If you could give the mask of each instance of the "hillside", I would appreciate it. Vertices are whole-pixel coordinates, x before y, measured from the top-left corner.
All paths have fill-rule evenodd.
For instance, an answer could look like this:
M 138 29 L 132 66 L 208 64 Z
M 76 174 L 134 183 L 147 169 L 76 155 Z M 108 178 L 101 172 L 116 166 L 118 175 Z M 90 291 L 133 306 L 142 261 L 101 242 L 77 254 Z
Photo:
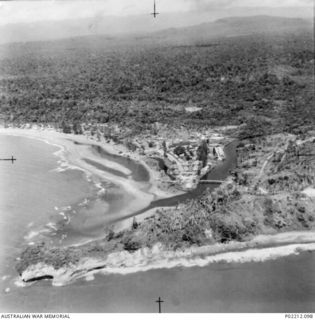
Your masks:
M 247 123 L 255 115 L 264 129 L 291 130 L 303 131 L 314 123 L 314 72 L 314 52 L 312 31 L 304 29 L 309 25 L 305 20 L 264 17 L 242 19 L 222 19 L 214 24 L 218 30 L 234 30 L 237 24 L 239 35 L 212 39 L 213 30 L 207 24 L 189 28 L 166 31 L 168 38 L 156 33 L 154 39 L 145 37 L 127 38 L 92 36 L 55 41 L 5 45 L 0 48 L 0 90 L 0 110 L 3 120 L 18 125 L 27 122 L 50 123 L 57 127 L 63 126 L 67 123 L 118 123 L 134 128 L 135 132 L 143 130 L 155 122 L 170 123 L 180 123 L 191 127 Z M 268 20 L 271 30 L 287 30 L 292 27 L 295 32 L 254 33 L 250 35 L 241 35 L 247 30 L 254 30 L 253 23 L 260 30 Z M 191 114 L 185 111 L 188 106 L 200 110 Z M 202 34 L 203 40 L 193 37 L 195 33 Z M 175 41 L 168 42 L 178 34 L 183 34 Z

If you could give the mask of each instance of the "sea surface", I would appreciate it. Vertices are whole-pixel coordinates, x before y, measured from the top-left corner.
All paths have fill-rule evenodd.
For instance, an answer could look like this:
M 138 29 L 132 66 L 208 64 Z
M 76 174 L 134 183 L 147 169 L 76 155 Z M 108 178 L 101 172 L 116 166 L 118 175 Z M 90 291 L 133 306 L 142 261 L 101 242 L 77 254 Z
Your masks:
M 216 263 L 203 267 L 180 268 L 153 270 L 123 275 L 116 274 L 96 275 L 94 280 L 81 279 L 65 287 L 53 287 L 50 281 L 41 281 L 25 287 L 15 286 L 17 275 L 14 266 L 21 250 L 27 243 L 40 240 L 52 242 L 57 245 L 66 245 L 99 237 L 108 221 L 108 217 L 119 214 L 128 201 L 123 191 L 113 182 L 105 181 L 96 186 L 83 171 L 76 169 L 60 170 L 59 148 L 40 141 L 22 137 L 0 136 L 0 157 L 14 156 L 18 159 L 14 164 L 0 161 L 0 312 L 158 312 L 158 307 L 155 301 L 159 296 L 165 301 L 162 306 L 162 312 L 315 312 L 315 253 L 308 252 L 271 261 L 256 263 Z M 217 179 L 224 178 L 233 167 L 236 155 L 231 151 L 229 157 L 223 165 L 211 174 Z M 148 177 L 144 169 L 135 163 L 126 162 L 118 158 L 118 162 L 128 167 L 137 181 L 146 181 Z M 162 205 L 173 205 L 184 199 L 175 197 Z M 102 157 L 111 157 L 101 150 L 97 150 Z M 194 195 L 203 191 L 204 185 Z M 152 206 L 160 205 L 155 202 Z

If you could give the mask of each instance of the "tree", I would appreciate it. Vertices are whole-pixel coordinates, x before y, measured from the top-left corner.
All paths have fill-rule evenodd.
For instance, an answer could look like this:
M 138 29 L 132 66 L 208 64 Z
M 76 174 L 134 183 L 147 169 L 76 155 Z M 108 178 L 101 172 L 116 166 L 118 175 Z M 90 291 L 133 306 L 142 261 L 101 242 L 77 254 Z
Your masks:
M 167 157 L 167 149 L 166 142 L 167 141 L 163 140 L 162 145 L 164 158 Z
M 71 126 L 71 125 L 67 123 L 63 120 L 61 123 L 61 128 L 63 133 L 69 134 L 72 133 Z
M 137 229 L 139 225 L 136 220 L 136 217 L 133 217 L 132 228 L 133 230 Z
M 73 128 L 74 134 L 83 134 L 83 131 L 80 123 L 78 122 L 74 122 L 73 124 Z
M 239 134 L 239 138 L 240 140 L 253 138 L 263 136 L 271 132 L 268 132 L 268 128 L 270 130 L 271 128 L 270 123 L 264 120 L 254 117 L 253 117 L 248 120 L 246 124 L 241 130 Z
M 205 167 L 207 163 L 208 153 L 209 151 L 208 146 L 206 140 L 202 140 L 202 141 L 197 150 L 197 159 L 202 162 L 202 167 Z

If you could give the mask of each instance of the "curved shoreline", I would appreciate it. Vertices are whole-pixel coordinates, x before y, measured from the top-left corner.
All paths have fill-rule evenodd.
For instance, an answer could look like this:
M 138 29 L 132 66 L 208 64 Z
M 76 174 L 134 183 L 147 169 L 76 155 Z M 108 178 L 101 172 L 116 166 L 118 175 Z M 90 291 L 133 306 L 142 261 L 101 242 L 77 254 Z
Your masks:
M 289 255 L 296 254 L 302 251 L 315 250 L 315 232 L 288 232 L 282 234 L 257 236 L 252 240 L 245 242 L 231 242 L 227 244 L 215 244 L 170 251 L 157 244 L 150 248 L 143 247 L 131 254 L 126 250 L 110 252 L 100 257 L 90 257 L 84 254 L 76 265 L 71 265 L 56 270 L 51 266 L 40 263 L 36 265 L 31 265 L 22 272 L 21 277 L 24 282 L 43 279 L 52 279 L 55 285 L 62 285 L 70 282 L 75 279 L 85 277 L 97 272 L 122 274 L 162 268 L 204 266 L 210 263 L 225 262 L 255 262 L 278 258 Z M 122 225 L 130 224 L 130 217 L 152 209 L 149 205 L 155 197 L 165 198 L 160 194 L 155 194 L 152 170 L 148 168 L 150 175 L 150 184 L 138 182 L 103 171 L 87 164 L 83 159 L 87 158 L 96 159 L 98 163 L 105 162 L 105 165 L 126 174 L 128 169 L 104 158 L 99 159 L 89 148 L 91 144 L 100 146 L 110 153 L 119 155 L 117 149 L 110 144 L 106 145 L 90 140 L 84 136 L 67 135 L 53 131 L 44 130 L 44 131 L 24 129 L 0 129 L 0 133 L 31 138 L 40 140 L 60 148 L 56 153 L 67 168 L 76 168 L 84 171 L 93 177 L 113 181 L 123 187 L 125 191 L 134 196 L 134 200 L 128 205 L 129 213 L 132 209 L 133 214 L 120 217 L 123 221 L 119 227 L 123 229 Z M 79 142 L 83 145 L 78 147 L 74 142 Z M 154 214 L 154 210 L 152 210 L 146 214 Z M 135 161 L 143 163 L 140 158 Z M 173 194 L 167 196 L 176 198 Z M 140 215 L 140 219 L 147 215 Z M 229 166 L 224 164 L 223 168 Z
M 154 174 L 150 168 L 140 159 L 131 159 L 140 163 L 149 172 L 150 180 L 147 182 L 141 182 L 135 181 L 129 178 L 131 171 L 127 168 L 119 164 L 96 155 L 93 151 L 89 149 L 89 145 L 96 145 L 101 147 L 107 152 L 114 155 L 119 155 L 120 150 L 115 146 L 94 141 L 89 140 L 86 136 L 69 134 L 68 135 L 51 130 L 23 129 L 9 128 L 0 128 L 0 134 L 4 135 L 19 136 L 25 138 L 35 139 L 59 148 L 54 154 L 59 158 L 60 167 L 56 169 L 61 171 L 69 169 L 74 169 L 84 171 L 88 180 L 94 178 L 95 185 L 103 180 L 110 181 L 115 184 L 120 186 L 127 194 L 131 196 L 133 200 L 128 203 L 128 213 L 136 212 L 149 206 L 152 201 L 157 199 L 161 199 L 173 196 L 156 188 L 153 179 Z M 89 159 L 110 169 L 106 171 L 99 169 L 93 165 L 86 162 L 85 159 Z M 121 175 L 115 175 L 115 172 L 121 172 Z M 78 142 L 83 145 L 78 146 L 75 142 Z
M 183 192 L 173 193 L 169 193 L 159 189 L 155 183 L 155 178 L 156 172 L 150 168 L 138 154 L 129 152 L 121 145 L 115 145 L 102 142 L 98 142 L 84 135 L 64 134 L 52 129 L 34 129 L 6 128 L 0 127 L 0 135 L 5 136 L 13 136 L 37 140 L 58 148 L 59 149 L 52 154 L 57 157 L 58 166 L 54 171 L 77 170 L 82 171 L 85 175 L 88 183 L 93 183 L 94 186 L 101 191 L 105 190 L 101 182 L 108 181 L 120 187 L 128 202 L 124 202 L 114 215 L 108 214 L 106 224 L 117 230 L 122 230 L 129 227 L 132 223 L 132 217 L 136 215 L 138 223 L 150 215 L 154 214 L 154 211 L 150 210 L 151 203 L 157 200 L 161 200 L 173 197 Z M 142 165 L 148 173 L 149 177 L 149 181 L 136 181 L 132 179 L 132 171 L 128 168 L 112 160 L 111 156 L 123 157 Z M 67 243 L 67 246 L 80 246 L 87 243 L 103 239 L 104 234 L 94 237 L 89 240 L 77 240 Z M 98 154 L 93 146 L 102 148 L 106 153 L 110 154 L 110 160 Z M 86 158 L 101 165 L 107 166 L 110 170 L 104 170 L 86 162 Z M 120 176 L 115 174 L 117 171 L 122 173 Z M 105 203 L 104 201 L 104 210 L 106 210 Z M 35 242 L 27 242 L 32 244 Z
M 6 128 L 0 127 L 0 134 L 6 135 L 17 136 L 39 140 L 60 149 L 53 154 L 59 158 L 60 167 L 55 170 L 60 171 L 72 169 L 83 171 L 86 174 L 88 182 L 94 179 L 94 185 L 99 185 L 102 180 L 110 181 L 119 186 L 134 199 L 128 205 L 128 211 L 122 216 L 113 219 L 112 223 L 117 224 L 120 230 L 127 225 L 125 220 L 129 221 L 133 216 L 137 216 L 140 222 L 147 212 L 160 207 L 168 207 L 173 206 L 182 201 L 196 196 L 209 186 L 199 184 L 196 189 L 188 192 L 180 191 L 170 193 L 159 188 L 155 182 L 156 172 L 150 168 L 139 154 L 128 151 L 123 145 L 114 145 L 111 143 L 99 142 L 84 135 L 66 134 L 59 132 L 54 129 L 34 129 Z M 112 156 L 123 157 L 139 163 L 149 172 L 149 182 L 144 182 L 136 181 L 130 178 L 131 172 L 128 168 L 116 162 L 106 159 L 95 152 L 94 148 L 90 147 L 99 147 Z M 223 163 L 212 169 L 207 175 L 212 174 L 214 170 L 226 165 L 224 161 Z M 107 167 L 109 170 L 102 170 L 101 166 Z M 226 147 L 235 141 L 233 140 L 224 147 Z M 118 176 L 114 172 L 122 172 Z

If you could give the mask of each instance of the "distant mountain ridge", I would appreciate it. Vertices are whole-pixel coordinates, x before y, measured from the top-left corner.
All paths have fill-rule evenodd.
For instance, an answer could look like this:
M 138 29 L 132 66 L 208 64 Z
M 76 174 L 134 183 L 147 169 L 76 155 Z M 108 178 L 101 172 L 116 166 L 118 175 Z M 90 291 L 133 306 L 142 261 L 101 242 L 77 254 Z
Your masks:
M 312 21 L 300 18 L 290 18 L 266 16 L 243 17 L 231 17 L 219 19 L 214 22 L 208 22 L 189 27 L 181 28 L 175 28 L 164 30 L 154 33 L 155 35 L 165 39 L 177 38 L 183 40 L 188 39 L 203 40 L 207 40 L 215 38 L 237 36 L 261 33 L 280 33 L 289 32 L 294 33 L 304 31 L 312 31 L 313 27 Z
M 0 43 L 15 42 L 43 41 L 97 35 L 116 37 L 135 36 L 139 38 L 154 39 L 161 39 L 165 41 L 184 42 L 188 40 L 194 39 L 202 41 L 222 37 L 227 37 L 259 33 L 276 33 L 291 32 L 312 31 L 313 27 L 313 23 L 311 20 L 299 18 L 292 18 L 261 15 L 257 16 L 235 17 L 222 18 L 217 20 L 183 27 L 174 27 L 158 30 L 151 18 L 145 18 L 148 23 L 148 31 L 142 31 L 140 26 L 143 21 L 138 21 L 136 16 L 130 17 L 126 20 L 122 17 L 106 17 L 105 20 L 101 18 L 97 21 L 92 19 L 70 20 L 55 22 L 51 21 L 43 22 L 39 22 L 22 27 L 18 24 L 14 24 L 0 27 Z
M 261 31 L 265 32 L 272 31 L 280 31 L 306 29 L 312 28 L 312 21 L 300 18 L 292 18 L 276 17 L 261 15 L 263 16 L 243 17 L 241 18 L 237 17 L 233 17 L 220 19 L 216 21 L 216 24 L 224 24 L 236 30 L 241 30 L 250 29 L 249 32 L 256 32 Z

